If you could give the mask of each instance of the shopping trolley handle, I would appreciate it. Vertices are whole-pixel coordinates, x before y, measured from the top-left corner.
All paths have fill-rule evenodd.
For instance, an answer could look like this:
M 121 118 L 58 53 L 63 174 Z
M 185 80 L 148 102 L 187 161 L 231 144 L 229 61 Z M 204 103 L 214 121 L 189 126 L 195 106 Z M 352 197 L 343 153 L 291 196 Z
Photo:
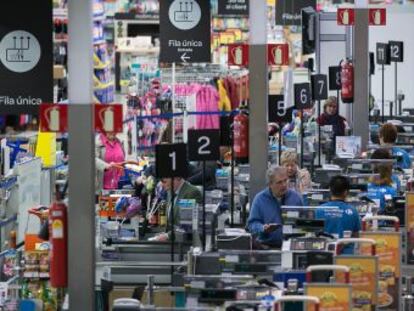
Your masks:
M 372 239 L 366 238 L 342 238 L 344 239 L 339 239 L 336 243 L 336 252 L 335 250 L 336 255 L 339 255 L 340 249 L 339 245 L 344 244 L 352 243 L 357 244 L 361 244 L 366 243 L 371 244 L 371 253 L 374 257 L 376 254 L 376 241 Z
M 315 271 L 343 271 L 345 274 L 345 283 L 349 283 L 350 279 L 350 268 L 346 266 L 342 265 L 312 265 L 314 266 L 309 266 L 306 270 L 306 282 L 310 283 L 311 281 L 312 283 L 312 272 Z
M 370 221 L 390 221 L 394 223 L 394 227 L 396 232 L 400 231 L 399 230 L 400 225 L 400 221 L 398 217 L 394 216 L 381 215 L 377 215 L 375 216 L 365 216 L 362 220 L 362 227 L 363 231 L 366 231 L 366 223 Z

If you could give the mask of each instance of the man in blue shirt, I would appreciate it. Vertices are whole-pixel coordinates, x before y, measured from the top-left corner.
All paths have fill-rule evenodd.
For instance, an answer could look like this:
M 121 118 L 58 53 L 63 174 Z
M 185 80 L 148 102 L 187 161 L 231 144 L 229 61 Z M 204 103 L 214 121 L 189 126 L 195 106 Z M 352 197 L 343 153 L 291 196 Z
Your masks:
M 333 176 L 330 182 L 331 199 L 332 200 L 320 206 L 321 208 L 317 210 L 316 217 L 325 220 L 325 232 L 335 235 L 339 238 L 343 238 L 344 234 L 344 231 L 350 231 L 352 237 L 358 237 L 361 226 L 359 215 L 356 209 L 352 206 L 346 203 L 346 199 L 349 193 L 350 187 L 349 180 L 343 176 Z M 339 209 L 325 209 L 322 207 L 337 207 Z
M 268 187 L 256 195 L 254 199 L 251 207 L 247 225 L 249 230 L 257 239 L 261 243 L 273 247 L 281 247 L 283 240 L 281 205 L 292 206 L 303 206 L 303 203 L 301 195 L 295 191 L 287 188 L 289 180 L 286 168 L 278 166 L 273 166 L 268 169 L 267 175 Z
M 382 125 L 379 131 L 379 135 L 380 143 L 381 147 L 390 149 L 393 157 L 397 158 L 396 166 L 403 169 L 407 169 L 411 168 L 412 163 L 410 158 L 409 153 L 401 148 L 394 146 L 397 140 L 398 135 L 398 131 L 395 125 L 387 123 Z

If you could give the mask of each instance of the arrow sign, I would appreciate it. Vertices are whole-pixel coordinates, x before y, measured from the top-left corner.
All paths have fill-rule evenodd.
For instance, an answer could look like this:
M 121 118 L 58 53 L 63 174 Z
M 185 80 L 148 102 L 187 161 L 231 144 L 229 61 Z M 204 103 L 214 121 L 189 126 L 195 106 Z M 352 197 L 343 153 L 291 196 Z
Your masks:
M 183 63 L 187 63 L 187 60 L 191 58 L 185 54 L 187 53 L 184 53 L 181 57 L 181 59 Z

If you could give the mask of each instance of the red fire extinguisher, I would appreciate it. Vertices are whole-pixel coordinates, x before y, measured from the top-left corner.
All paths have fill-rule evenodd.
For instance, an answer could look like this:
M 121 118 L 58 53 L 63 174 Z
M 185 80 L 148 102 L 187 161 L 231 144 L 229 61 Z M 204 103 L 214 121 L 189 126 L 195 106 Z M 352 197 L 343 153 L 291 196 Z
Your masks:
M 343 102 L 346 103 L 352 103 L 354 100 L 354 67 L 352 61 L 348 59 L 344 59 L 346 60 L 341 61 L 341 97 Z
M 248 161 L 249 145 L 249 121 L 248 117 L 244 112 L 240 112 L 239 114 L 234 117 L 233 126 L 233 143 L 234 153 L 235 157 L 238 162 L 245 163 Z
M 68 287 L 68 243 L 67 228 L 68 224 L 67 213 L 67 209 L 66 205 L 60 202 L 52 203 L 49 213 L 49 238 L 51 246 L 50 255 L 50 282 L 52 287 L 58 288 Z

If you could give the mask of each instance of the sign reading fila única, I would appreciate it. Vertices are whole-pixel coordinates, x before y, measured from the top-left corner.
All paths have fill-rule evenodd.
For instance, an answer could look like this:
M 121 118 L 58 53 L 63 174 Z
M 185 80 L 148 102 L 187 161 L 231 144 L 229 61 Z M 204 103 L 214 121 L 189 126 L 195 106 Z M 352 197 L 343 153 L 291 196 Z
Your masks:
M 210 2 L 203 0 L 164 0 L 160 2 L 160 40 L 161 44 L 160 57 L 160 62 L 175 63 L 211 62 L 210 9 Z
M 17 114 L 38 114 L 41 102 L 53 102 L 53 76 L 52 7 L 52 0 L 38 0 L 34 6 L 29 0 L 16 0 L 14 1 L 3 1 L 0 6 L 0 17 L 1 21 L 0 30 L 0 113 Z

